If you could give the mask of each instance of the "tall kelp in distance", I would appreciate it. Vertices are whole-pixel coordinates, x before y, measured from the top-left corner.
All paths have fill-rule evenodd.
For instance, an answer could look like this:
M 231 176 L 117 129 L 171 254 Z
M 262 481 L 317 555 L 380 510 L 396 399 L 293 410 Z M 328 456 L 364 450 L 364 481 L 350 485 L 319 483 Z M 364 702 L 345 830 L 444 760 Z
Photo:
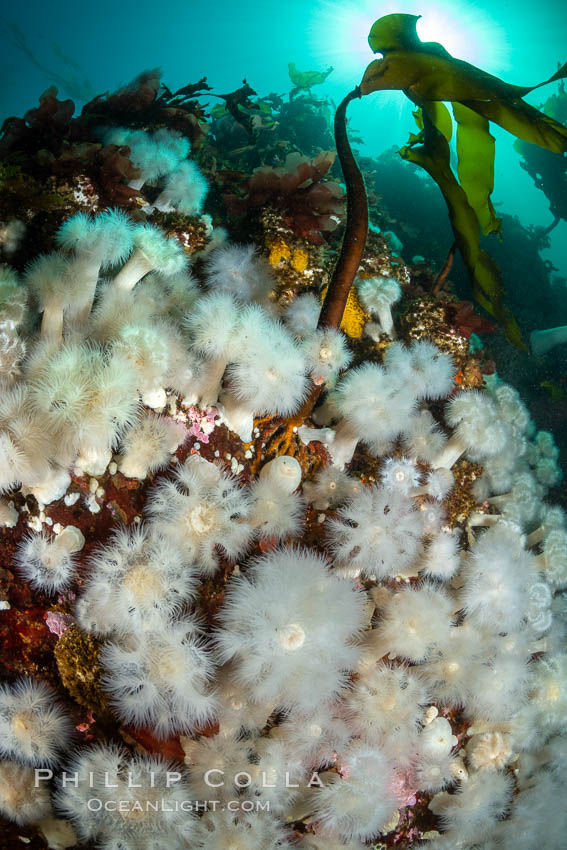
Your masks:
M 567 152 L 567 128 L 549 116 L 526 103 L 522 98 L 538 87 L 567 76 L 567 63 L 547 80 L 537 85 L 524 87 L 511 85 L 469 63 L 455 58 L 441 45 L 435 42 L 421 42 L 416 27 L 420 15 L 392 14 L 378 19 L 371 28 L 369 42 L 372 51 L 384 55 L 367 66 L 360 85 L 360 94 L 365 95 L 384 90 L 401 90 L 418 107 L 415 115 L 419 130 L 400 151 L 401 157 L 420 166 L 430 174 L 440 187 L 447 205 L 456 243 L 468 270 L 476 301 L 504 327 L 508 341 L 525 348 L 517 322 L 504 305 L 504 290 L 496 263 L 480 245 L 480 235 L 500 232 L 500 224 L 491 202 L 494 179 L 494 139 L 489 130 L 491 120 L 518 138 L 559 154 Z M 451 168 L 449 143 L 453 133 L 453 118 L 457 125 L 456 141 L 458 158 L 457 176 Z M 451 103 L 453 117 L 445 105 Z
M 553 219 L 550 224 L 540 229 L 537 235 L 540 242 L 558 225 L 561 220 L 567 221 L 567 156 L 554 156 L 550 151 L 524 141 L 518 138 L 513 147 L 521 155 L 520 165 L 531 177 L 536 187 L 546 195 Z M 541 107 L 543 112 L 555 120 L 567 124 L 567 92 L 562 79 L 559 84 L 558 91 L 550 96 Z

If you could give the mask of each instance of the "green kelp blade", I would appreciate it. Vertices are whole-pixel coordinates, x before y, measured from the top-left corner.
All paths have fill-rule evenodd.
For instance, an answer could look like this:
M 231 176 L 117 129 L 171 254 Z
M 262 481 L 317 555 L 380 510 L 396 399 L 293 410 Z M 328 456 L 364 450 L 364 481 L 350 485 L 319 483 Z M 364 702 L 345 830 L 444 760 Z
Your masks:
M 460 101 L 469 100 L 492 100 L 502 98 L 517 98 L 532 90 L 511 85 L 471 64 L 447 55 L 429 54 L 420 50 L 395 50 L 387 53 L 383 59 L 373 60 L 366 69 L 360 87 L 363 95 L 380 90 L 408 90 L 416 100 Z
M 507 340 L 522 349 L 527 350 L 519 328 L 512 313 L 504 307 L 504 290 L 497 264 L 480 246 L 480 232 L 475 212 L 469 203 L 464 189 L 460 186 L 450 167 L 450 150 L 446 139 L 434 126 L 428 116 L 424 114 L 423 145 L 403 148 L 400 153 L 403 158 L 424 168 L 440 187 L 447 206 L 451 223 L 457 244 L 470 276 L 475 300 L 504 327 Z
M 459 99 L 465 106 L 497 124 L 518 138 L 560 154 L 567 151 L 567 128 L 544 113 L 517 98 L 512 101 L 483 101 L 463 99 Z
M 501 231 L 501 221 L 496 215 L 490 197 L 494 187 L 495 138 L 490 134 L 488 120 L 459 103 L 453 103 L 453 112 L 457 125 L 458 180 L 466 194 L 468 202 L 475 212 L 483 235 Z M 438 124 L 434 121 L 435 126 L 439 129 Z
M 399 50 L 388 52 L 383 59 L 373 60 L 365 70 L 360 86 L 362 95 L 381 90 L 402 90 L 407 92 L 409 97 L 416 100 L 461 101 L 508 101 L 512 106 L 517 103 L 522 104 L 521 98 L 528 93 L 555 80 L 567 77 L 567 63 L 548 80 L 534 86 L 522 87 L 509 84 L 469 63 L 452 57 L 426 53 L 420 50 Z
M 439 132 L 441 132 L 445 139 L 450 143 L 453 132 L 453 122 L 449 111 L 445 104 L 437 101 L 429 101 L 422 106 L 427 112 L 430 119 Z M 420 129 L 424 129 L 423 118 L 421 118 L 421 123 L 417 122 Z
M 402 14 L 390 14 L 375 21 L 370 31 L 368 41 L 373 52 L 383 53 L 386 58 L 395 53 L 418 53 L 429 57 L 430 61 L 442 59 L 452 66 L 455 74 L 459 75 L 470 86 L 475 85 L 483 87 L 488 98 L 499 97 L 517 98 L 522 97 L 535 89 L 557 80 L 567 77 L 567 62 L 548 79 L 533 86 L 518 86 L 509 84 L 471 64 L 455 58 L 438 42 L 422 42 L 417 33 L 417 22 L 421 16 Z M 461 97 L 430 96 L 426 99 L 441 100 L 461 100 Z M 430 67 L 441 69 L 448 66 L 437 64 Z M 479 95 L 473 99 L 485 99 Z
M 314 85 L 323 83 L 333 70 L 332 66 L 326 71 L 299 71 L 294 63 L 288 63 L 288 73 L 291 81 L 297 89 L 306 89 L 310 88 Z
M 434 55 L 450 57 L 450 53 L 440 44 L 436 42 L 422 42 L 417 33 L 417 21 L 423 16 L 398 13 L 394 13 L 378 19 L 371 28 L 368 39 L 371 50 L 375 53 L 381 53 L 385 55 L 391 51 L 400 50 L 408 50 L 426 52 Z

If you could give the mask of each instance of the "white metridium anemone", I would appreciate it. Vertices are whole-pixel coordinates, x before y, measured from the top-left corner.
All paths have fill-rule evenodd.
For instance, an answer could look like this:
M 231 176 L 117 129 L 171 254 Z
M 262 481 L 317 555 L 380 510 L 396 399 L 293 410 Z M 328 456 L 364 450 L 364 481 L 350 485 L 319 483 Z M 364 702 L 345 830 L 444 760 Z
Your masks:
M 51 471 L 48 461 L 53 451 L 52 441 L 53 437 L 48 424 L 33 409 L 30 390 L 27 386 L 20 384 L 3 392 L 0 401 L 0 492 L 11 488 L 19 482 L 31 486 L 43 483 L 50 475 Z
M 313 714 L 307 715 L 294 712 L 270 732 L 272 737 L 282 740 L 290 754 L 306 766 L 315 768 L 322 765 L 334 763 L 337 759 L 337 753 L 343 751 L 352 735 L 352 731 L 347 721 L 340 716 L 344 707 L 342 703 L 321 705 Z
M 380 609 L 381 618 L 376 629 L 371 634 L 371 643 L 379 649 L 380 654 L 388 653 L 417 662 L 423 661 L 431 651 L 433 647 L 446 641 L 450 633 L 454 600 L 443 590 L 425 582 L 414 586 L 405 588 L 391 595 Z
M 60 753 L 68 747 L 71 741 L 72 727 L 66 714 L 59 704 L 52 690 L 44 684 L 31 679 L 20 679 L 12 686 L 4 685 L 0 687 L 0 756 L 13 758 L 20 762 L 34 766 L 52 766 L 57 763 Z
M 567 530 L 560 528 L 556 528 L 550 530 L 543 540 L 541 554 L 536 557 L 537 566 L 542 573 L 544 577 L 554 589 L 563 589 L 567 587 Z
M 132 188 L 141 189 L 146 182 L 154 182 L 165 175 L 170 174 L 183 159 L 188 155 L 190 148 L 189 140 L 176 131 L 169 130 L 162 128 L 152 134 L 139 130 L 131 130 L 127 128 L 116 127 L 106 131 L 103 137 L 105 144 L 115 144 L 121 146 L 128 146 L 130 150 L 129 157 L 132 163 L 141 173 L 139 177 L 132 180 L 129 184 Z
M 541 430 L 537 432 L 534 440 L 534 444 L 539 454 L 543 457 L 553 460 L 557 460 L 559 455 L 559 448 L 556 444 L 553 436 L 550 432 Z
M 78 213 L 66 220 L 56 234 L 57 244 L 70 254 L 66 287 L 71 289 L 74 299 L 66 303 L 67 312 L 71 314 L 74 321 L 80 324 L 86 321 L 90 313 L 100 272 L 126 260 L 132 251 L 136 229 L 131 219 L 119 209 L 105 211 L 92 218 L 84 213 Z
M 305 356 L 296 341 L 282 324 L 259 314 L 260 308 L 253 306 L 244 310 L 232 343 L 232 361 L 227 368 L 224 388 L 220 397 L 227 425 L 240 436 L 243 441 L 250 441 L 252 437 L 253 419 L 255 415 L 275 415 L 288 416 L 298 408 L 307 391 L 308 384 L 306 375 L 307 367 Z
M 459 627 L 452 627 L 439 646 L 433 650 L 421 668 L 421 672 L 430 687 L 432 694 L 444 704 L 456 707 L 462 706 L 471 695 L 470 686 L 472 675 L 480 670 L 488 650 L 486 640 L 481 640 L 478 632 L 466 624 Z
M 362 627 L 364 598 L 349 585 L 330 574 L 324 558 L 309 552 L 289 548 L 277 550 L 255 561 L 244 577 L 231 578 L 219 619 L 223 626 L 215 638 L 221 662 L 235 658 L 235 680 L 250 687 L 253 699 L 262 702 L 276 701 L 279 707 L 311 713 L 321 704 L 332 700 L 347 681 L 348 673 L 356 664 L 360 652 L 352 643 Z
M 153 203 L 153 207 L 163 212 L 170 212 L 177 211 L 187 216 L 195 216 L 201 213 L 208 190 L 208 182 L 195 162 L 191 160 L 185 160 L 178 165 L 176 169 L 169 174 L 159 195 Z
M 451 578 L 461 567 L 459 539 L 458 533 L 452 533 L 443 532 L 432 536 L 419 563 L 419 572 L 425 576 L 443 581 Z
M 269 293 L 276 287 L 277 283 L 270 266 L 266 259 L 258 254 L 254 245 L 243 245 L 227 244 L 211 252 L 205 266 L 206 283 L 212 290 L 229 294 L 241 302 L 248 302 L 253 301 L 263 304 L 267 303 Z
M 91 573 L 77 605 L 77 617 L 83 629 L 105 635 L 113 632 L 136 631 L 148 627 L 159 628 L 160 624 L 166 623 L 195 592 L 195 579 L 179 550 L 160 534 L 146 527 L 117 528 L 106 546 L 94 551 L 90 559 Z
M 401 441 L 404 450 L 412 459 L 425 461 L 429 463 L 439 454 L 447 443 L 447 439 L 436 422 L 429 410 L 424 409 L 409 418 L 404 425 Z
M 365 487 L 343 508 L 338 511 L 338 517 L 328 520 L 328 533 L 332 551 L 342 572 L 353 577 L 358 575 L 384 577 L 398 575 L 414 561 L 419 550 L 420 540 L 423 534 L 423 517 L 415 507 L 414 501 L 400 493 L 392 492 L 375 485 L 371 487 Z
M 418 756 L 416 771 L 416 776 L 418 787 L 423 791 L 433 793 L 440 791 L 452 784 L 456 781 L 455 772 L 455 766 L 460 762 L 450 755 L 444 754 L 433 755 L 428 754 Z
M 487 393 L 475 389 L 460 393 L 448 402 L 445 413 L 448 424 L 455 430 L 449 441 L 441 452 L 430 463 L 435 468 L 441 467 L 450 469 L 465 452 L 471 460 L 477 461 L 497 455 L 505 448 L 508 435 L 508 428 L 502 420 L 497 406 Z
M 554 487 L 561 481 L 562 475 L 562 470 L 554 459 L 547 457 L 542 457 L 537 463 L 535 470 L 535 474 L 538 481 L 539 482 L 547 487 Z
M 14 506 L 12 502 L 7 501 L 6 499 L 0 498 L 0 527 L 11 528 L 15 527 L 18 521 L 19 515 L 17 510 Z
M 192 793 L 180 771 L 158 756 L 130 755 L 121 747 L 96 744 L 91 748 L 80 751 L 66 767 L 66 776 L 76 778 L 76 782 L 63 782 L 56 796 L 57 807 L 72 821 L 82 841 L 92 841 L 105 850 L 153 850 L 158 847 L 166 847 L 170 850 L 184 850 L 195 836 L 196 818 L 186 809 L 187 801 L 192 799 Z M 93 799 L 98 802 L 93 805 L 88 802 Z
M 157 275 L 148 275 L 143 285 L 131 291 L 120 290 L 115 288 L 109 280 L 103 282 L 89 322 L 89 338 L 100 343 L 109 343 L 120 337 L 120 333 L 126 325 L 135 326 L 146 326 L 157 317 L 162 315 L 162 309 L 167 296 L 164 291 L 166 284 L 159 281 L 159 291 L 154 292 L 154 281 Z
M 315 295 L 309 293 L 305 293 L 296 297 L 285 309 L 283 314 L 283 318 L 286 325 L 297 337 L 304 338 L 313 333 L 316 329 L 321 309 L 321 303 Z
M 304 511 L 304 503 L 302 498 L 297 492 L 286 492 L 270 480 L 261 478 L 250 486 L 250 512 L 248 518 L 249 523 L 259 538 L 274 538 L 281 539 L 288 536 L 296 536 L 301 527 Z
M 409 419 L 415 408 L 416 398 L 412 393 L 407 391 L 382 366 L 372 363 L 367 363 L 349 371 L 339 384 L 333 400 L 336 409 L 342 418 L 336 429 L 335 437 L 330 447 L 334 463 L 340 467 L 349 462 L 359 441 L 366 443 L 372 451 L 381 451 L 385 443 L 394 439 L 404 430 L 404 423 Z
M 71 583 L 75 574 L 76 559 L 75 555 L 84 547 L 85 539 L 81 531 L 73 526 L 67 526 L 57 537 L 50 537 L 44 532 L 25 537 L 16 554 L 16 563 L 20 572 L 24 577 L 34 587 L 50 592 L 60 591 Z
M 431 470 L 426 476 L 426 483 L 418 487 L 413 488 L 411 492 L 412 496 L 428 495 L 432 498 L 438 501 L 442 501 L 454 486 L 454 476 L 450 469 L 440 468 Z
M 41 255 L 31 262 L 26 271 L 24 281 L 38 305 L 38 309 L 42 314 L 41 336 L 56 341 L 62 339 L 64 314 L 81 292 L 81 282 L 70 273 L 70 264 L 66 257 L 61 254 L 56 253 Z
M 112 351 L 135 373 L 136 387 L 146 405 L 158 409 L 164 406 L 166 399 L 164 387 L 167 381 L 167 375 L 171 360 L 172 333 L 166 323 L 149 323 L 139 325 L 125 324 L 121 329 L 118 338 L 114 341 Z
M 9 760 L 0 760 L 0 814 L 4 817 L 21 825 L 36 823 L 51 814 L 51 808 L 50 789 L 48 783 L 35 783 L 35 770 L 31 767 L 22 765 Z
M 319 471 L 313 481 L 304 481 L 303 486 L 303 493 L 307 501 L 317 510 L 327 510 L 350 500 L 360 492 L 363 486 L 359 479 L 351 477 L 345 472 L 334 466 L 328 466 Z
M 404 388 L 406 392 L 418 399 L 437 399 L 447 397 L 453 388 L 453 381 L 456 370 L 452 358 L 447 354 L 442 353 L 435 344 L 427 340 L 419 340 L 411 343 L 408 348 L 398 341 L 388 347 L 384 355 L 384 366 L 395 381 Z
M 216 701 L 210 687 L 214 666 L 210 655 L 204 647 L 199 629 L 192 620 L 184 620 L 163 626 L 157 631 L 145 631 L 124 636 L 120 641 L 106 643 L 99 658 L 104 671 L 104 685 L 113 707 L 122 720 L 137 727 L 149 726 L 157 737 L 164 738 L 179 732 L 189 733 L 211 720 L 216 712 Z
M 180 742 L 185 754 L 185 762 L 192 788 L 199 799 L 208 800 L 213 796 L 225 803 L 236 798 L 243 789 L 238 783 L 246 784 L 246 774 L 250 769 L 253 744 L 252 740 L 239 740 L 221 735 L 192 739 L 182 736 Z
M 345 702 L 349 724 L 355 733 L 370 745 L 381 747 L 386 752 L 396 756 L 396 762 L 400 762 L 400 753 L 405 750 L 406 757 L 410 757 L 410 752 L 415 746 L 419 725 L 424 719 L 425 707 L 431 700 L 426 686 L 416 673 L 404 666 L 392 667 L 380 663 L 365 669 L 346 696 Z
M 382 332 L 393 337 L 394 325 L 391 311 L 391 307 L 401 298 L 401 288 L 396 278 L 384 277 L 372 277 L 358 280 L 356 285 L 358 297 L 364 309 L 377 317 L 380 323 Z
M 218 710 L 216 719 L 219 725 L 219 736 L 236 739 L 239 735 L 250 732 L 257 734 L 266 724 L 270 716 L 276 708 L 276 702 L 252 702 L 249 688 L 235 681 L 235 677 L 232 665 L 228 664 L 220 668 L 215 678 L 215 684 L 218 694 Z
M 488 502 L 495 507 L 504 515 L 523 527 L 528 526 L 537 519 L 541 507 L 544 490 L 542 485 L 538 483 L 534 475 L 528 470 L 521 470 L 512 476 L 511 492 L 488 498 Z
M 193 310 L 186 316 L 184 323 L 191 337 L 193 351 L 203 358 L 203 374 L 194 391 L 195 397 L 202 407 L 209 406 L 217 402 L 223 376 L 231 357 L 233 339 L 236 334 L 240 316 L 240 309 L 235 300 L 228 292 L 213 292 L 198 300 Z M 253 314 L 262 325 L 264 319 L 264 312 L 259 310 Z
M 127 477 L 132 478 L 143 479 L 148 475 L 169 464 L 172 455 L 187 437 L 187 432 L 184 426 L 169 419 L 145 412 L 138 421 L 125 432 L 121 440 L 122 449 L 118 465 L 120 472 Z
M 458 738 L 453 735 L 452 728 L 450 722 L 444 717 L 436 716 L 431 722 L 424 726 L 419 736 L 419 751 L 422 756 L 435 758 L 448 755 L 451 751 L 458 743 Z
M 500 522 L 479 535 L 465 562 L 465 567 L 461 573 L 459 600 L 469 621 L 479 627 L 497 633 L 514 631 L 520 628 L 527 614 L 530 588 L 537 581 L 537 562 L 535 557 L 524 549 L 522 535 Z
M 562 653 L 537 662 L 533 666 L 533 676 L 530 693 L 530 704 L 537 709 L 540 723 L 548 733 L 565 731 L 567 724 L 567 655 Z
M 485 719 L 497 722 L 506 721 L 527 699 L 530 677 L 530 668 L 528 664 L 530 657 L 529 634 L 495 636 L 480 631 L 465 620 L 464 624 L 450 631 L 449 638 L 442 641 L 430 654 L 420 670 L 430 686 L 433 696 L 442 704 L 454 707 L 464 707 L 468 717 Z
M 369 746 L 361 741 L 356 741 L 342 754 L 340 775 L 329 776 L 324 787 L 318 790 L 315 796 L 315 813 L 324 830 L 348 840 L 355 838 L 365 840 L 378 836 L 396 810 L 397 806 L 390 788 L 392 777 L 391 764 L 386 756 L 380 749 Z
M 383 487 L 388 490 L 401 493 L 407 495 L 412 491 L 411 495 L 415 495 L 413 491 L 419 481 L 419 471 L 413 461 L 405 457 L 386 457 L 380 471 L 380 477 Z
M 269 481 L 274 487 L 282 492 L 291 493 L 295 491 L 299 486 L 301 482 L 302 472 L 299 462 L 294 458 L 290 456 L 279 456 L 270 461 L 263 466 L 260 471 L 259 477 L 261 481 Z
M 467 761 L 469 766 L 472 770 L 501 769 L 512 759 L 513 752 L 509 736 L 498 731 L 488 731 L 471 736 L 466 747 Z
M 489 390 L 490 391 L 498 406 L 502 418 L 517 432 L 523 434 L 531 434 L 535 428 L 527 408 L 516 389 L 510 385 L 503 382 L 499 382 Z M 554 440 L 549 433 L 552 441 Z
M 140 279 L 150 272 L 155 270 L 165 276 L 173 275 L 181 271 L 186 267 L 188 260 L 181 244 L 177 239 L 167 237 L 162 231 L 150 224 L 135 225 L 133 232 L 133 238 L 134 252 L 114 279 L 114 286 L 126 290 L 132 290 Z
M 307 368 L 311 375 L 313 381 L 317 386 L 330 384 L 339 373 L 348 366 L 352 359 L 352 355 L 347 349 L 345 337 L 340 331 L 329 329 L 320 329 L 306 336 L 302 344 L 302 348 L 307 362 Z
M 418 509 L 422 516 L 423 532 L 425 535 L 430 536 L 437 534 L 440 530 L 442 525 L 446 518 L 445 510 L 440 504 L 429 501 L 423 501 L 419 504 Z
M 196 455 L 191 455 L 175 473 L 175 481 L 164 480 L 151 492 L 148 502 L 148 510 L 154 526 L 177 546 L 186 561 L 195 565 L 204 573 L 211 574 L 219 567 L 215 547 L 223 549 L 226 557 L 233 561 L 246 550 L 253 532 L 247 520 L 249 509 L 249 499 L 246 491 L 240 488 L 236 479 L 224 473 L 215 465 Z
M 253 762 L 247 769 L 252 781 L 244 790 L 245 795 L 268 805 L 271 812 L 282 817 L 290 810 L 297 799 L 308 790 L 306 783 L 308 779 L 306 769 L 288 748 L 286 743 L 275 736 L 266 736 L 255 739 L 252 757 Z
M 71 463 L 79 453 L 79 464 L 81 471 L 87 471 L 94 475 L 103 473 L 111 457 L 111 450 L 116 444 L 122 429 L 133 422 L 137 414 L 136 376 L 129 363 L 122 358 L 105 352 L 100 346 L 69 344 L 51 355 L 41 356 L 32 365 L 30 400 L 32 408 L 43 416 L 44 422 L 51 433 L 53 443 L 51 451 L 62 463 Z
M 513 779 L 504 773 L 495 771 L 487 772 L 481 771 L 462 783 L 454 794 L 443 792 L 435 796 L 428 807 L 439 817 L 442 827 L 461 843 L 471 841 L 487 834 L 500 818 L 504 817 L 511 803 L 513 790 Z
M 288 846 L 289 832 L 283 826 L 279 820 L 266 813 L 247 814 L 241 811 L 237 813 L 226 811 L 221 812 L 207 813 L 200 819 L 194 845 L 195 850 L 277 850 Z

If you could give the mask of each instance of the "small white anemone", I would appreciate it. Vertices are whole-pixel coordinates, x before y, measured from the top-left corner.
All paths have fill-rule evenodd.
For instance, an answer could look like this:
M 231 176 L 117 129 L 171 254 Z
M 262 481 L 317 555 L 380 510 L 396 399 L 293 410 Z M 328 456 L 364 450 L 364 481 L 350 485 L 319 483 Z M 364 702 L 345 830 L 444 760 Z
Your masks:
M 159 229 L 149 224 L 135 226 L 133 239 L 134 251 L 132 255 L 114 279 L 114 286 L 126 290 L 131 290 L 141 278 L 155 269 L 166 276 L 175 274 L 183 270 L 187 264 L 187 257 L 179 241 L 174 238 L 169 238 Z
M 305 337 L 302 343 L 302 349 L 306 357 L 307 367 L 316 386 L 331 384 L 341 370 L 346 368 L 352 360 L 352 355 L 347 349 L 345 337 L 341 332 L 333 329 L 320 329 Z
M 41 819 L 50 815 L 51 809 L 50 789 L 47 783 L 36 782 L 34 769 L 9 760 L 0 760 L 0 812 L 3 816 L 19 825 L 37 824 Z
M 291 493 L 295 491 L 301 482 L 302 474 L 301 467 L 297 459 L 290 456 L 280 456 L 263 465 L 259 475 L 260 480 L 269 480 L 275 487 L 283 492 Z
M 345 472 L 334 466 L 328 466 L 318 472 L 313 481 L 305 481 L 303 485 L 303 492 L 306 499 L 318 510 L 327 510 L 348 501 L 358 494 L 363 486 L 359 480 L 350 476 Z
M 304 506 L 302 497 L 298 493 L 288 492 L 271 478 L 260 479 L 250 487 L 250 498 L 251 506 L 248 520 L 251 526 L 260 538 L 274 538 L 279 539 L 292 535 L 296 535 L 300 529 Z
M 51 689 L 42 682 L 24 678 L 19 680 L 12 686 L 4 685 L 0 687 L 0 756 L 13 758 L 25 764 L 49 767 L 54 766 L 58 761 L 60 753 L 68 748 L 71 742 L 72 729 L 68 716 L 60 705 Z
M 156 528 L 177 546 L 187 562 L 195 565 L 206 574 L 212 574 L 219 566 L 216 547 L 223 549 L 226 557 L 234 560 L 245 551 L 253 533 L 247 518 L 250 510 L 249 492 L 240 488 L 236 479 L 224 473 L 216 466 L 197 455 L 191 455 L 176 471 L 174 481 L 164 480 L 149 494 L 148 511 Z
M 138 727 L 150 726 L 157 737 L 164 738 L 180 732 L 189 733 L 211 720 L 216 712 L 216 698 L 210 686 L 214 670 L 211 656 L 205 648 L 196 624 L 189 620 L 182 620 L 170 625 L 162 625 L 159 631 L 143 631 L 106 644 L 101 653 L 100 661 L 104 671 L 103 683 L 113 707 L 121 719 Z
M 54 592 L 62 590 L 72 582 L 75 575 L 76 560 L 75 555 L 84 547 L 85 539 L 82 533 L 77 527 L 67 526 L 54 538 L 43 532 L 27 536 L 19 547 L 16 557 L 16 562 L 20 572 L 32 586 L 50 592 Z
M 401 297 L 401 288 L 396 278 L 386 277 L 373 277 L 357 281 L 357 293 L 363 307 L 378 318 L 382 331 L 392 337 L 394 326 L 391 308 Z

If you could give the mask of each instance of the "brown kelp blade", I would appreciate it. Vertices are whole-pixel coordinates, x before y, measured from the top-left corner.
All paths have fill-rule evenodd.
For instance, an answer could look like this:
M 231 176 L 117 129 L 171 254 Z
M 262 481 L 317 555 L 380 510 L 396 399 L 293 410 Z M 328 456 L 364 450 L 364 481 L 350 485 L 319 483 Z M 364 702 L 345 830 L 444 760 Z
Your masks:
M 512 314 L 504 305 L 504 291 L 498 266 L 488 253 L 480 247 L 480 234 L 477 216 L 467 197 L 465 190 L 458 182 L 450 167 L 450 149 L 447 141 L 424 111 L 423 118 L 424 131 L 421 137 L 422 144 L 409 146 L 400 151 L 403 158 L 424 168 L 436 182 L 441 190 L 447 206 L 452 227 L 459 250 L 463 258 L 471 279 L 475 300 L 492 316 L 500 322 L 505 331 L 508 341 L 521 348 L 526 348 L 519 328 Z
M 420 105 L 427 101 L 448 101 L 459 102 L 483 117 L 493 121 L 520 138 L 558 153 L 567 152 L 567 128 L 524 102 L 521 97 L 539 87 L 567 77 L 567 62 L 547 80 L 534 86 L 523 87 L 511 85 L 473 65 L 453 57 L 438 43 L 420 41 L 416 28 L 418 16 L 397 14 L 379 19 L 372 27 L 368 42 L 373 50 L 384 54 L 384 58 L 371 62 L 365 72 L 360 86 L 362 94 L 383 90 L 403 90 L 411 100 Z

